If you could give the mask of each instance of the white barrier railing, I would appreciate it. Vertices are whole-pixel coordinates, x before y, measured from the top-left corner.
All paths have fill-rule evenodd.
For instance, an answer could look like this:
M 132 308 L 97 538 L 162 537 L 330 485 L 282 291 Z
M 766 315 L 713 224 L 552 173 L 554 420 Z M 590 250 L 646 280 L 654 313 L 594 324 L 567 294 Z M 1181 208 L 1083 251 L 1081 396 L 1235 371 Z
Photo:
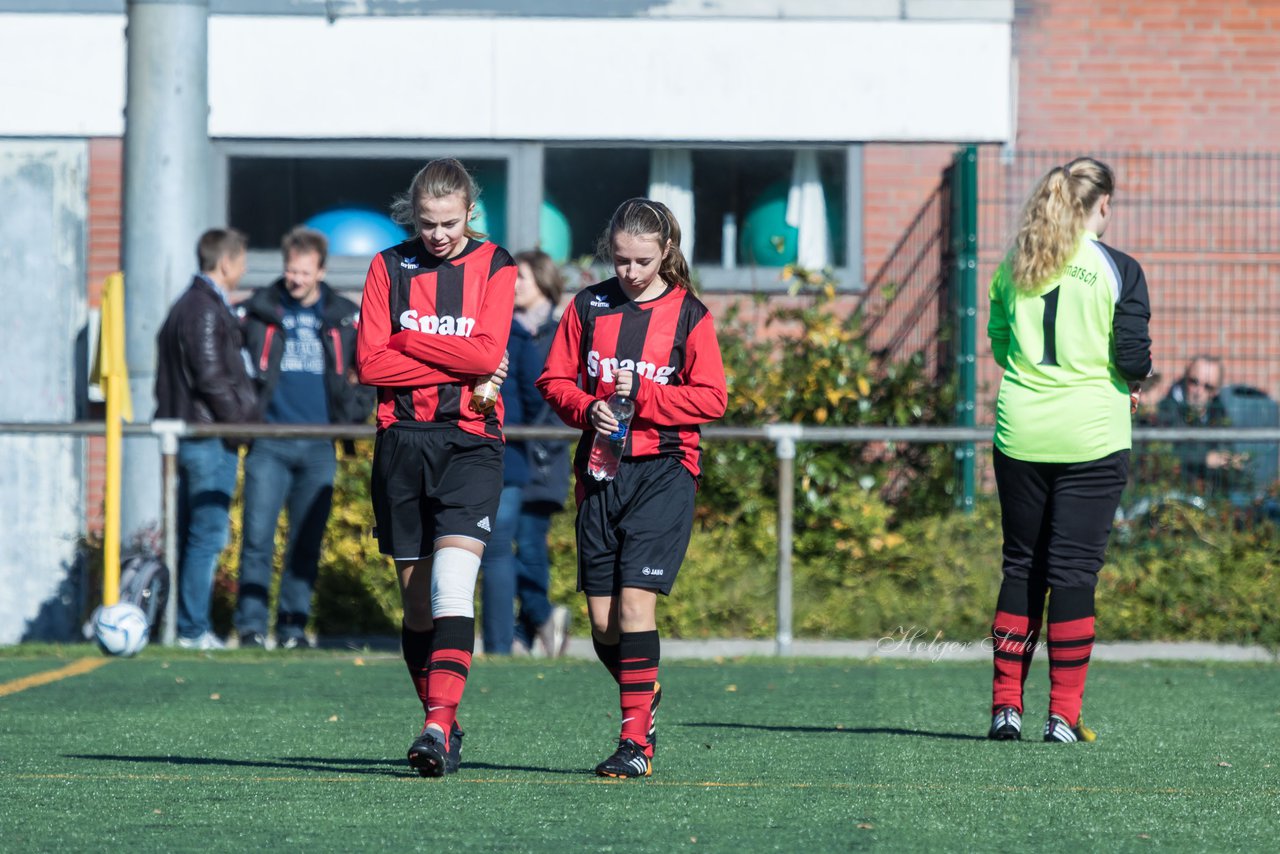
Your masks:
M 778 655 L 790 655 L 793 643 L 792 568 L 796 444 L 858 444 L 871 442 L 926 443 L 991 443 L 993 427 L 822 427 L 787 423 L 750 427 L 709 426 L 701 432 L 708 441 L 772 441 L 778 462 L 777 611 L 775 646 Z M 149 423 L 123 425 L 125 435 L 158 437 L 163 463 L 163 547 L 170 576 L 170 591 L 165 618 L 164 643 L 173 644 L 176 620 L 176 565 L 177 539 L 176 522 L 178 441 L 183 438 L 215 437 L 373 439 L 377 430 L 371 425 L 190 424 L 175 420 L 159 419 Z M 1164 428 L 1134 427 L 1134 441 L 1189 442 L 1280 442 L 1280 428 L 1240 428 L 1212 427 Z M 0 434 L 104 435 L 104 422 L 32 423 L 0 423 Z M 503 430 L 510 439 L 578 439 L 580 432 L 567 427 L 512 425 Z

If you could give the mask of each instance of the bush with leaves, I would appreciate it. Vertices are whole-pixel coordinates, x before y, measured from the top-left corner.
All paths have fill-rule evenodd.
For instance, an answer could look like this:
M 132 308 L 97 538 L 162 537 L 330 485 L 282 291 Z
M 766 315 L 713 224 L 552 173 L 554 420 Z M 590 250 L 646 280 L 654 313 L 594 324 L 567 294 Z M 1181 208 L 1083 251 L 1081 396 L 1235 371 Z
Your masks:
M 968 641 L 986 636 L 1000 580 L 1000 512 L 995 498 L 980 499 L 971 515 L 954 510 L 953 448 L 943 445 L 858 446 L 797 443 L 793 568 L 796 633 L 804 637 L 879 638 L 912 628 Z M 794 300 L 768 303 L 763 328 L 732 308 L 717 322 L 730 393 L 725 425 L 792 423 L 834 426 L 949 424 L 954 390 L 929 378 L 921 358 L 887 365 L 865 344 L 860 316 L 835 310 L 835 283 L 825 274 L 788 268 Z M 1272 526 L 1242 527 L 1234 516 L 1188 511 L 1189 517 L 1149 519 L 1118 531 L 1100 584 L 1099 635 L 1114 639 L 1193 639 L 1279 644 L 1280 575 L 1274 568 L 1280 539 Z M 659 627 L 669 637 L 768 637 L 775 632 L 778 462 L 770 442 L 707 441 L 692 542 L 674 595 L 658 609 Z M 322 635 L 396 634 L 401 619 L 393 567 L 377 550 L 368 491 L 371 442 L 340 463 L 312 618 Z M 578 633 L 587 630 L 585 603 L 577 592 L 572 501 L 554 521 L 550 538 L 553 601 L 570 605 Z M 234 600 L 234 566 L 238 560 L 239 504 L 233 512 L 233 538 L 219 576 L 217 626 L 227 629 Z

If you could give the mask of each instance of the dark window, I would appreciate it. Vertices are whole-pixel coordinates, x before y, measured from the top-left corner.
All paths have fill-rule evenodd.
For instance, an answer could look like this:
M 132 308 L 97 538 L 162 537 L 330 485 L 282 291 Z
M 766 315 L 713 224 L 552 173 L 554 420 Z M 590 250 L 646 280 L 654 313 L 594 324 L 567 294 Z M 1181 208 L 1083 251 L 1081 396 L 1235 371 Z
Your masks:
M 569 226 L 569 258 L 594 255 L 598 238 L 607 227 L 613 211 L 626 199 L 647 194 L 650 156 L 648 149 L 613 148 L 599 149 L 575 148 L 547 148 L 544 160 L 544 190 L 546 202 L 562 213 Z
M 740 266 L 784 264 L 795 248 L 785 246 L 780 236 L 784 230 L 785 205 L 796 153 L 789 150 L 759 150 L 721 149 L 693 151 L 693 170 L 695 225 L 694 264 L 720 266 L 724 257 L 725 235 L 735 236 L 734 260 Z M 821 150 L 818 154 L 819 173 L 824 186 L 833 267 L 845 265 L 845 160 L 843 152 Z M 755 257 L 758 251 L 765 257 Z
M 347 158 L 234 157 L 229 158 L 229 223 L 247 233 L 252 250 L 275 250 L 285 232 L 315 216 L 337 210 L 355 210 L 387 216 L 393 197 L 407 190 L 413 177 L 426 162 L 420 159 L 394 158 L 353 159 Z M 505 160 L 463 160 L 481 187 L 480 205 L 487 229 L 498 243 L 506 231 L 506 203 L 507 165 Z M 334 254 L 344 254 L 336 244 Z

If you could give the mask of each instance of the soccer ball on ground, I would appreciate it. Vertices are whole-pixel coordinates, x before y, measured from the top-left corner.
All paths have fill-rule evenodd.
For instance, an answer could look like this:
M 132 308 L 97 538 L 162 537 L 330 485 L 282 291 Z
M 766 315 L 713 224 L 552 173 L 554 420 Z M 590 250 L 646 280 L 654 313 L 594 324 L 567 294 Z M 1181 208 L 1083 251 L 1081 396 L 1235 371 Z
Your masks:
M 124 602 L 118 602 L 112 605 L 98 608 L 93 621 L 94 634 L 100 648 L 109 655 L 126 657 L 134 655 L 146 646 L 149 636 L 149 626 L 144 612 L 136 605 Z

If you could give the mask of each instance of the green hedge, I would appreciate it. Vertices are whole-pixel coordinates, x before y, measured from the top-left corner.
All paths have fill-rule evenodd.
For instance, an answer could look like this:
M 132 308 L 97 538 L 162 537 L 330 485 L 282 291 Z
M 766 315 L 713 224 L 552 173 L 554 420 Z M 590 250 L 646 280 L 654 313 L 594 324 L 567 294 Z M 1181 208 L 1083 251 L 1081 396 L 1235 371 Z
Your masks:
M 806 637 L 873 638 L 913 630 L 969 641 L 986 636 L 998 587 L 1001 540 L 998 505 L 988 497 L 969 515 L 954 511 L 952 447 L 938 446 L 860 447 L 800 445 L 796 460 L 797 485 L 793 575 L 796 634 Z M 731 310 L 718 324 L 731 398 L 724 424 L 781 422 L 835 425 L 905 425 L 949 422 L 954 391 L 930 379 L 920 358 L 884 366 L 860 339 L 861 317 L 833 312 L 834 287 L 828 277 L 787 269 L 798 285 L 796 302 L 769 310 L 763 331 Z M 1280 543 L 1273 527 L 1245 528 L 1229 516 L 1166 517 L 1138 530 L 1117 531 L 1100 586 L 1099 635 L 1109 639 L 1191 639 L 1280 645 L 1280 581 L 1274 568 Z M 771 443 L 707 442 L 693 540 L 674 594 L 659 606 L 660 628 L 669 637 L 769 637 L 775 629 L 777 463 Z M 400 611 L 392 564 L 377 553 L 368 490 L 371 443 L 358 443 L 356 455 L 341 461 L 316 597 L 313 627 L 325 636 L 397 633 Z M 557 516 L 551 532 L 552 600 L 570 605 L 578 633 L 586 630 L 585 604 L 574 591 L 575 567 L 571 507 Z M 216 592 L 215 624 L 225 631 L 231 622 L 239 538 L 238 504 L 231 546 L 224 555 Z

